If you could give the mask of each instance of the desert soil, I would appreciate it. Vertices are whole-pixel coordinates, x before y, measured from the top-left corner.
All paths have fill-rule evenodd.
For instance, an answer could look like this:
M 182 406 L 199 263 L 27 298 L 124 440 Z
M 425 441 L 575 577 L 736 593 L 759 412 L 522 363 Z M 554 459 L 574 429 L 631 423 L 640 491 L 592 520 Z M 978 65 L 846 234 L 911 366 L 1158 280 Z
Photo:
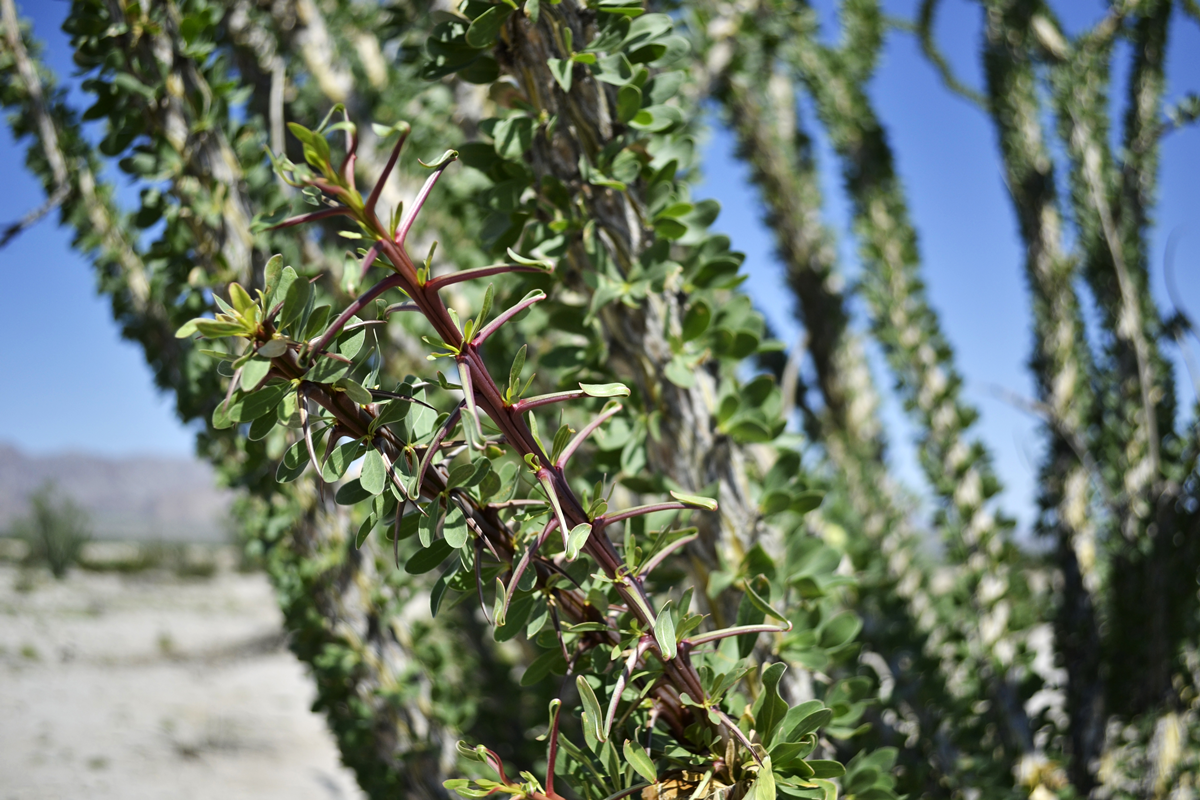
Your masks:
M 304 668 L 284 647 L 280 613 L 263 574 L 240 574 L 226 567 L 207 579 L 182 579 L 166 572 L 125 576 L 74 571 L 62 582 L 0 563 L 0 800 L 51 800 L 86 797 L 91 800 L 155 798 L 225 800 L 286 798 L 296 800 L 362 797 L 350 772 L 339 763 L 337 751 L 321 717 L 309 711 L 314 692 Z

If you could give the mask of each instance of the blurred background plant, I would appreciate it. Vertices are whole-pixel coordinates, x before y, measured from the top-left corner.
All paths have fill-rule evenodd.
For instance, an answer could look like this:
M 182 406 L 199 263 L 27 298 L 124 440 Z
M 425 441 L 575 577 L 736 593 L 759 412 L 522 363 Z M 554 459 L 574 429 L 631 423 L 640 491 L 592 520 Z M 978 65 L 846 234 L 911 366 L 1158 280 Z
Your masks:
M 68 569 L 78 564 L 84 547 L 91 539 L 90 524 L 86 513 L 69 497 L 65 495 L 51 482 L 47 482 L 31 496 L 28 516 L 13 523 L 8 534 L 24 542 L 26 546 L 24 561 L 27 566 L 45 566 L 60 581 L 66 576 Z

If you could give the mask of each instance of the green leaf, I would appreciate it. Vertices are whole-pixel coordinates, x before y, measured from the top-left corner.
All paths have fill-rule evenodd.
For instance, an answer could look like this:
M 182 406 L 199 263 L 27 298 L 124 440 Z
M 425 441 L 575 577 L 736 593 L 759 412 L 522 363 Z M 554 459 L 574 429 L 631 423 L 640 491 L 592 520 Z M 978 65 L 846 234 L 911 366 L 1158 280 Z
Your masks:
M 822 800 L 838 800 L 838 787 L 834 782 L 823 779 L 815 779 L 813 782 L 822 790 L 823 794 Z
M 260 441 L 270 434 L 278 423 L 278 419 L 276 415 L 272 414 L 266 414 L 254 420 L 250 427 L 248 434 L 248 439 L 252 441 Z
M 597 384 L 591 384 L 579 383 L 580 389 L 587 395 L 591 397 L 605 398 L 610 397 L 625 397 L 630 395 L 630 389 L 623 384 L 619 383 Z
M 562 656 L 560 649 L 554 648 L 543 653 L 533 660 L 526 669 L 520 681 L 522 686 L 531 686 L 541 682 L 544 678 L 552 672 L 559 674 L 565 672 L 566 663 Z
M 444 539 L 438 539 L 428 547 L 417 552 L 405 563 L 405 571 L 411 574 L 423 574 L 433 570 L 443 562 L 455 549 Z
M 206 338 L 215 339 L 230 336 L 243 335 L 247 333 L 245 327 L 235 322 L 223 322 L 206 319 L 194 320 L 196 331 Z
M 546 63 L 552 75 L 564 93 L 569 93 L 572 85 L 573 70 L 574 62 L 568 59 L 549 58 Z
M 671 491 L 670 494 L 674 499 L 688 506 L 703 509 L 709 511 L 715 511 L 719 508 L 717 501 L 709 498 L 697 495 L 681 493 L 682 492 Z
M 709 327 L 712 317 L 712 310 L 706 301 L 701 298 L 695 298 L 686 312 L 682 325 L 682 337 L 685 342 L 694 340 L 703 334 Z
M 447 543 L 454 549 L 460 548 L 467 542 L 469 533 L 468 525 L 465 517 L 459 506 L 454 505 L 446 516 L 443 526 L 443 535 Z
M 436 500 L 427 505 L 425 509 L 426 514 L 420 518 L 420 522 L 418 532 L 420 542 L 422 546 L 427 548 L 433 545 L 436 535 L 438 522 L 440 518 L 441 510 L 439 502 Z
M 283 355 L 288 350 L 288 346 L 287 342 L 281 339 L 273 339 L 259 346 L 257 350 L 257 355 L 262 358 L 269 359 L 273 359 Z
M 591 525 L 587 523 L 582 523 L 572 528 L 567 537 L 566 553 L 568 561 L 574 561 L 577 557 L 582 548 L 586 544 L 591 532 Z
M 576 680 L 577 687 L 584 710 L 584 725 L 589 727 L 593 738 L 600 742 L 604 742 L 605 738 L 602 726 L 604 717 L 597 697 L 585 676 L 579 675 Z
M 782 699 L 778 691 L 778 686 L 787 668 L 784 664 L 777 662 L 764 667 L 762 673 L 762 689 L 752 709 L 752 713 L 755 719 L 755 728 L 763 742 L 769 746 L 776 729 L 788 711 L 787 703 Z
M 766 615 L 773 617 L 782 621 L 786 621 L 785 617 L 771 606 L 768 600 L 760 592 L 770 592 L 770 583 L 764 575 L 759 575 L 753 580 L 747 580 L 744 587 L 746 595 L 755 606 Z
M 850 611 L 843 611 L 832 618 L 821 628 L 820 641 L 821 646 L 827 649 L 837 647 L 850 642 L 856 637 L 862 626 L 862 622 L 858 615 Z
M 764 622 L 765 614 L 755 606 L 748 594 L 744 594 L 739 604 L 736 616 L 736 626 L 758 625 Z M 758 634 L 754 633 L 738 635 L 737 640 L 739 658 L 745 658 L 751 653 L 758 638 Z
M 360 479 L 353 479 L 340 486 L 335 497 L 335 501 L 340 505 L 354 505 L 372 496 L 362 485 Z
M 798 514 L 804 514 L 816 509 L 822 503 L 824 496 L 823 492 L 811 491 L 797 493 L 793 496 L 790 508 L 791 511 Z
M 776 784 L 770 756 L 764 758 L 751 792 L 753 800 L 776 800 Z
M 845 767 L 839 762 L 831 760 L 810 760 L 805 763 L 814 771 L 814 777 L 824 779 L 840 777 L 845 775 Z
M 671 601 L 668 601 L 659 612 L 654 624 L 654 634 L 662 656 L 666 660 L 675 659 L 677 647 L 674 619 L 670 609 Z
M 574 430 L 569 425 L 564 423 L 557 431 L 553 440 L 550 457 L 551 462 L 557 463 L 559 456 L 563 451 L 569 442 Z
M 691 388 L 695 382 L 695 375 L 693 370 L 682 356 L 676 354 L 664 369 L 664 375 L 672 383 L 682 388 Z
M 313 292 L 312 286 L 305 280 L 296 279 L 291 283 L 286 292 L 283 306 L 278 316 L 278 324 L 281 329 L 289 327 L 300 318 Z M 284 272 L 284 280 L 286 278 L 289 267 Z
M 522 256 L 510 247 L 507 250 L 507 254 L 511 260 L 520 265 L 537 267 L 542 269 L 553 270 L 553 264 L 543 259 L 538 259 Z M 535 293 L 540 294 L 544 294 L 539 290 L 535 290 L 526 295 L 527 298 Z
M 345 375 L 352 366 L 336 359 L 325 357 L 319 357 L 314 365 L 305 376 L 306 380 L 316 383 L 333 384 Z
M 497 123 L 493 129 L 493 137 L 497 154 L 508 160 L 520 161 L 532 145 L 534 128 L 534 120 L 527 116 L 519 115 L 504 119 Z
M 360 443 L 356 441 L 351 441 L 335 447 L 323 464 L 322 476 L 327 483 L 334 483 L 343 476 L 351 463 L 357 458 L 360 450 Z
M 474 19 L 466 33 L 466 43 L 472 47 L 481 49 L 489 47 L 498 35 L 504 23 L 513 10 L 510 6 L 503 4 L 493 6 L 479 16 Z
M 658 105 L 641 109 L 629 122 L 630 126 L 636 129 L 653 133 L 663 133 L 678 125 L 682 124 L 684 120 L 682 112 L 676 107 L 665 105 Z
M 781 741 L 796 741 L 807 734 L 817 730 L 828 722 L 832 717 L 832 710 L 825 708 L 820 700 L 809 700 L 788 710 L 781 723 L 779 729 Z
M 455 160 L 458 158 L 458 152 L 452 149 L 448 149 L 439 156 L 430 162 L 426 162 L 418 158 L 418 163 L 427 168 L 435 169 Z M 427 268 L 437 244 L 436 240 L 432 246 L 428 257 L 426 261 Z
M 335 386 L 343 390 L 351 400 L 360 405 L 368 405 L 374 402 L 373 397 L 367 389 L 355 381 L 344 377 L 335 382 Z
M 231 404 L 228 409 L 228 418 L 234 422 L 251 422 L 268 413 L 273 412 L 283 398 L 292 388 L 289 383 L 271 383 L 259 390 L 243 396 Z
M 508 394 L 511 399 L 515 400 L 520 388 L 520 377 L 525 363 L 528 346 L 523 344 L 517 352 L 510 369 L 508 388 Z
M 201 319 L 194 319 L 187 322 L 176 331 L 175 336 L 181 339 L 190 337 L 194 335 L 198 332 L 198 324 Z
M 252 359 L 242 366 L 241 387 L 248 391 L 252 391 L 259 386 L 267 376 L 272 365 L 270 361 L 259 359 Z
M 355 539 L 355 548 L 360 549 L 375 527 L 378 521 L 376 517 L 372 514 L 365 518 L 360 526 Z
M 639 112 L 642 102 L 642 92 L 638 87 L 630 84 L 619 87 L 617 103 L 617 117 L 620 122 L 627 123 Z
M 309 464 L 309 459 L 305 441 L 301 439 L 286 450 L 277 468 L 276 475 L 276 480 L 282 483 L 294 481 L 301 476 Z
M 436 617 L 445 596 L 449 588 L 449 581 L 457 574 L 459 567 L 459 562 L 456 561 L 451 564 L 436 581 L 430 592 L 430 608 L 432 617 Z
M 264 294 L 268 312 L 272 303 L 272 299 L 282 277 L 283 263 L 282 255 L 277 254 L 272 256 L 264 266 L 264 281 L 265 285 Z
M 363 489 L 371 495 L 376 496 L 381 494 L 385 488 L 387 476 L 387 470 L 382 456 L 378 450 L 371 448 L 366 454 L 362 463 L 360 479 Z
M 633 767 L 636 772 L 652 784 L 657 782 L 658 778 L 655 766 L 645 749 L 626 740 L 623 746 L 623 750 L 627 763 Z

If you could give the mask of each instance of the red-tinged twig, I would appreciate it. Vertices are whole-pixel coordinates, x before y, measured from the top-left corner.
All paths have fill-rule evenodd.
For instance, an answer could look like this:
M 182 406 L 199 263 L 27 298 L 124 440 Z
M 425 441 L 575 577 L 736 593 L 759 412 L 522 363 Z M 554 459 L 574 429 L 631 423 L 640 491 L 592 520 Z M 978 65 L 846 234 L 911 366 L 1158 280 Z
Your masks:
M 338 333 L 345 324 L 359 311 L 387 291 L 394 288 L 403 288 L 403 279 L 398 275 L 389 275 L 351 303 L 330 326 L 314 346 L 313 350 L 317 352 L 323 351 L 328 344 Z
M 566 676 L 569 677 L 573 668 L 573 659 L 568 652 L 562 630 L 560 618 L 557 609 L 557 602 L 551 602 L 550 607 L 552 624 L 554 628 L 561 650 L 564 660 L 568 666 Z
M 488 612 L 485 599 L 482 578 L 482 573 L 483 537 L 477 537 L 474 546 L 475 556 L 474 571 L 477 590 L 477 594 L 481 609 L 488 624 L 492 625 L 492 620 Z
M 413 205 L 404 215 L 394 238 L 395 243 L 402 249 L 405 244 L 407 236 L 429 195 L 444 171 L 456 159 L 452 158 L 439 165 L 426 181 L 419 192 Z
M 336 216 L 352 216 L 351 212 L 349 208 L 342 206 L 337 206 L 306 213 L 289 218 L 269 227 L 267 230 L 275 230 L 330 218 Z
M 384 316 L 389 316 L 394 313 L 403 312 L 419 312 L 422 310 L 415 304 L 410 301 L 389 305 L 384 311 Z
M 548 271 L 544 268 L 525 265 L 511 264 L 502 264 L 463 270 L 438 276 L 427 281 L 426 286 L 436 291 L 451 285 L 467 281 L 499 274 L 522 272 L 527 273 L 540 273 L 544 274 Z
M 584 441 L 602 424 L 624 408 L 620 403 L 614 403 L 605 410 L 575 435 L 560 454 L 555 466 L 560 469 L 564 468 L 573 454 Z
M 513 404 L 512 408 L 519 413 L 538 407 L 580 398 L 587 396 L 582 390 L 570 390 L 522 399 Z
M 620 800 L 637 792 L 640 792 L 652 785 L 648 783 L 640 783 L 625 789 L 621 790 L 608 796 L 603 800 Z
M 645 563 L 636 573 L 640 576 L 644 576 L 649 574 L 655 569 L 672 553 L 698 538 L 698 534 L 689 534 L 669 544 Z
M 551 517 L 532 547 L 526 551 L 514 570 L 508 586 L 505 591 L 505 598 L 500 613 L 500 619 L 506 619 L 507 612 L 514 594 L 521 578 L 532 558 L 545 542 L 554 529 L 560 527 L 557 518 Z
M 381 251 L 381 243 L 377 241 L 368 251 L 364 256 L 360 273 L 360 280 L 365 278 L 371 266 L 373 265 Z
M 538 292 L 528 296 L 501 314 L 479 331 L 472 343 L 475 347 L 481 346 L 484 341 L 504 324 L 522 311 L 547 297 L 543 292 Z
M 754 758 L 760 767 L 764 765 L 762 759 L 755 750 L 750 741 L 737 725 L 724 711 L 717 707 L 710 707 L 709 710 L 717 715 L 721 721 L 723 726 L 737 739 Z
M 644 505 L 625 510 L 612 515 L 597 518 L 596 523 L 603 528 L 630 518 L 660 511 L 673 510 L 684 510 L 692 507 L 679 502 L 665 502 L 661 503 Z
M 442 442 L 459 420 L 465 400 L 458 405 L 435 435 L 422 458 L 418 469 L 415 485 L 419 488 L 423 483 L 425 474 L 432 462 L 432 458 L 439 448 Z
M 222 403 L 223 408 L 228 409 L 232 396 L 240 382 L 240 379 L 243 372 L 243 368 L 239 367 L 234 373 L 230 380 L 226 395 Z
M 407 504 L 407 498 L 402 498 L 397 505 L 393 534 L 393 552 L 396 569 L 399 569 L 399 547 L 400 531 L 402 522 L 403 514 Z M 407 497 L 407 490 L 405 494 Z
M 309 419 L 307 404 L 307 393 L 302 383 L 298 393 L 298 401 L 297 406 L 300 418 L 302 430 L 310 463 L 317 471 L 317 480 L 323 483 L 322 467 L 316 455 Z
M 558 749 L 558 743 L 559 717 L 562 705 L 561 700 L 559 700 L 554 712 L 548 737 L 549 741 L 546 777 L 546 792 L 549 797 L 559 797 L 554 789 L 554 781 L 556 761 Z
M 653 644 L 653 637 L 642 636 L 631 652 L 613 688 L 605 719 L 603 731 L 604 739 L 608 738 L 613 723 L 620 698 L 638 663 L 647 651 Z
M 390 156 L 380 176 L 376 182 L 365 204 L 364 209 L 368 217 L 374 217 L 374 211 L 384 186 L 390 175 L 397 161 L 403 147 L 411 131 L 411 127 L 405 124 L 405 128 L 400 131 L 399 139 L 393 148 Z

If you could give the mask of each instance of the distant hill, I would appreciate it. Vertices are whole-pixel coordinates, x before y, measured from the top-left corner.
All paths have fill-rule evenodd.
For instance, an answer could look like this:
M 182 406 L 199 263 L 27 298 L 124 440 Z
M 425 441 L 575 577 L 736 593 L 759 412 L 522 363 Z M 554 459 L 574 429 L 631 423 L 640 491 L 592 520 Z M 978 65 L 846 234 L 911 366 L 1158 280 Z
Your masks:
M 226 519 L 234 493 L 216 488 L 212 467 L 196 459 L 138 456 L 112 458 L 82 453 L 66 453 L 44 456 L 30 456 L 12 446 L 0 442 L 0 534 L 6 532 L 11 522 L 27 513 L 29 496 L 49 479 L 90 514 L 96 538 L 183 541 L 220 541 L 227 538 Z

